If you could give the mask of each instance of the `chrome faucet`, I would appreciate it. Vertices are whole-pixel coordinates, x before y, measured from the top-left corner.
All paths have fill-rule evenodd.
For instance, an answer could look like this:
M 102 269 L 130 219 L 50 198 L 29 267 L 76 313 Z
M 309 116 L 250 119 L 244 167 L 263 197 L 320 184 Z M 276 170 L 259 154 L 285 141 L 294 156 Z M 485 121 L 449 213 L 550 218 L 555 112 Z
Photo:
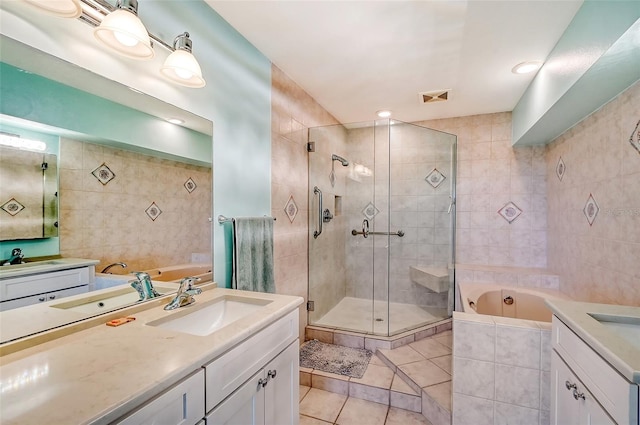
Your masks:
M 150 299 L 161 296 L 154 288 L 150 277 L 148 273 L 144 272 L 131 272 L 138 278 L 129 282 L 132 287 L 138 292 L 140 297 L 138 301 L 142 301 Z
M 167 304 L 164 308 L 166 310 L 171 310 L 194 303 L 196 300 L 192 297 L 195 295 L 201 294 L 202 290 L 199 288 L 194 288 L 192 285 L 196 282 L 202 280 L 198 277 L 186 277 L 180 281 L 180 285 L 176 294 L 175 298 Z
M 110 269 L 115 266 L 119 266 L 123 268 L 124 270 L 127 266 L 127 264 L 122 262 L 118 262 L 110 264 L 104 268 L 101 272 L 102 273 L 107 273 L 111 274 L 113 273 L 109 272 Z
M 19 248 L 14 248 L 11 252 L 11 257 L 7 260 L 5 260 L 2 264 L 3 266 L 20 264 L 24 263 L 23 258 L 24 260 L 24 254 L 23 254 L 21 249 Z

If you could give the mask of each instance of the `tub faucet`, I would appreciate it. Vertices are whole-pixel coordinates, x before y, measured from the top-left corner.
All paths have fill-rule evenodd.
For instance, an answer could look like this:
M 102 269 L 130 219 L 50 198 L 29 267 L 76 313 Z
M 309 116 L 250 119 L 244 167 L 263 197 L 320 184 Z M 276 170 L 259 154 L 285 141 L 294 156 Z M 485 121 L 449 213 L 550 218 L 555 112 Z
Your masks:
M 3 262 L 2 264 L 3 266 L 8 265 L 13 265 L 20 264 L 24 263 L 23 258 L 24 260 L 24 254 L 23 254 L 21 249 L 19 248 L 14 248 L 11 252 L 11 257 Z
M 118 262 L 110 264 L 104 268 L 101 272 L 102 273 L 106 273 L 111 274 L 113 273 L 109 272 L 110 269 L 115 266 L 119 266 L 123 268 L 124 270 L 127 266 L 127 264 L 122 262 Z
M 164 308 L 166 310 L 171 310 L 194 303 L 195 302 L 194 295 L 202 294 L 202 290 L 199 288 L 193 288 L 193 284 L 201 280 L 199 277 L 187 277 L 181 280 L 180 285 L 176 294 L 175 298 L 167 304 Z
M 131 272 L 136 276 L 136 280 L 133 280 L 129 282 L 132 287 L 138 292 L 140 297 L 139 301 L 142 301 L 150 299 L 161 296 L 154 288 L 150 277 L 148 273 L 142 272 Z

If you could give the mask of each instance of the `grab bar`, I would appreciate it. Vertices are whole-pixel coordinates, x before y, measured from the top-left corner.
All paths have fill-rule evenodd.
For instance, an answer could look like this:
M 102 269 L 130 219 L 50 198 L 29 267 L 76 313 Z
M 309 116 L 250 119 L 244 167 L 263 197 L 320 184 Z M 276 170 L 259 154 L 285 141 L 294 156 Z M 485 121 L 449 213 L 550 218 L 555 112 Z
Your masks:
M 406 233 L 402 230 L 398 230 L 397 232 L 374 232 L 368 231 L 364 232 L 362 231 L 358 231 L 354 228 L 351 232 L 352 236 L 363 235 L 365 238 L 369 235 L 387 235 L 403 237 Z
M 318 226 L 317 230 L 315 230 L 313 235 L 315 240 L 322 232 L 323 222 L 323 195 L 321 190 L 316 186 L 314 188 L 314 194 L 318 194 L 319 196 L 318 207 Z

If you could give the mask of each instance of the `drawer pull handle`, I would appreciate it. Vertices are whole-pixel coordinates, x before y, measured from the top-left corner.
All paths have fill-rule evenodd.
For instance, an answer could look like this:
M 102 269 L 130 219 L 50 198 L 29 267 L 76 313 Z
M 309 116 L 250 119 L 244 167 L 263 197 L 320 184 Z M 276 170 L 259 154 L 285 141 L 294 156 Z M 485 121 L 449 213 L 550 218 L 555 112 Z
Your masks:
M 577 390 L 577 385 L 575 383 L 571 383 L 567 380 L 565 383 L 567 390 L 571 390 L 572 389 Z
M 50 295 L 49 298 L 51 300 L 55 299 L 56 297 L 56 295 Z
M 268 383 L 269 379 L 263 379 L 261 378 L 258 382 L 258 390 L 260 387 L 265 388 Z
M 277 372 L 276 370 L 269 370 L 267 375 L 268 375 L 267 381 L 270 378 L 274 378 L 275 380 Z
M 39 301 L 42 302 L 43 302 L 47 299 L 44 297 L 39 297 Z
M 574 389 L 573 392 L 573 396 L 575 400 L 577 400 L 582 399 L 583 401 L 585 400 L 585 396 L 584 393 L 579 393 L 577 389 Z

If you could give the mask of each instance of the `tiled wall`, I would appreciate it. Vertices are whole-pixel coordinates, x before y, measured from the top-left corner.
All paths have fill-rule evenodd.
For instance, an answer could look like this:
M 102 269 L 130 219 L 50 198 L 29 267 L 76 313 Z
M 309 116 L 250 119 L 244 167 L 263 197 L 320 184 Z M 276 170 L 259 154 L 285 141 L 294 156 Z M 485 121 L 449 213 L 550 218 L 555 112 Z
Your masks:
M 193 252 L 211 254 L 212 169 L 195 166 L 99 145 L 62 138 L 60 148 L 60 254 L 65 257 L 75 257 L 97 259 L 101 262 L 95 267 L 98 271 L 108 264 L 119 261 L 127 263 L 127 271 L 139 270 L 191 262 Z M 91 173 L 102 165 L 106 165 L 115 177 L 104 185 Z M 189 179 L 196 185 L 190 193 L 185 186 Z M 154 202 L 158 209 L 149 208 Z M 117 269 L 111 269 L 116 273 L 121 272 Z
M 423 121 L 416 124 L 458 135 L 457 216 L 456 263 L 525 267 L 547 267 L 547 230 L 546 167 L 544 155 L 545 147 L 524 147 L 512 148 L 511 143 L 511 113 L 498 113 L 437 120 Z M 497 212 L 511 201 L 523 212 L 510 223 Z
M 633 305 L 640 305 L 640 264 L 638 260 L 640 249 L 640 153 L 628 142 L 640 118 L 640 83 L 637 83 L 615 99 L 552 142 L 548 147 L 546 156 L 549 206 L 549 268 L 561 276 L 561 290 L 576 300 Z M 587 203 L 591 195 L 595 201 L 592 211 L 592 224 L 589 224 Z M 564 164 L 563 173 L 558 173 L 561 158 Z
M 362 212 L 370 202 L 375 205 L 375 217 L 369 219 L 372 231 L 404 231 L 403 238 L 380 236 L 348 238 L 347 243 L 348 272 L 347 293 L 352 296 L 363 298 L 389 299 L 393 302 L 408 303 L 442 308 L 446 307 L 447 293 L 437 294 L 411 282 L 408 271 L 411 266 L 435 266 L 445 269 L 450 261 L 450 217 L 448 213 L 451 173 L 451 146 L 455 140 L 454 136 L 407 124 L 396 124 L 391 126 L 379 120 L 376 127 L 349 129 L 348 154 L 352 162 L 363 165 L 373 171 L 373 175 L 347 180 L 347 197 L 345 204 L 349 222 L 348 230 L 361 229 L 363 219 L 368 217 Z M 441 184 L 434 187 L 424 180 L 435 168 L 446 177 Z
M 550 385 L 551 323 L 530 321 L 474 314 L 454 312 L 453 321 L 453 402 L 452 425 L 472 424 L 477 425 L 512 424 L 548 425 L 550 421 L 550 408 L 549 391 Z
M 308 256 L 307 252 L 308 230 L 307 218 L 309 213 L 309 208 L 307 188 L 308 174 L 307 153 L 305 148 L 309 127 L 337 124 L 337 120 L 325 110 L 299 86 L 278 68 L 272 64 L 272 167 L 271 183 L 272 215 L 277 219 L 274 231 L 274 253 L 276 292 L 281 294 L 298 295 L 307 299 Z M 291 222 L 284 210 L 291 196 L 297 206 L 297 213 Z M 301 340 L 304 340 L 304 328 L 307 323 L 307 314 L 303 305 L 300 310 Z

